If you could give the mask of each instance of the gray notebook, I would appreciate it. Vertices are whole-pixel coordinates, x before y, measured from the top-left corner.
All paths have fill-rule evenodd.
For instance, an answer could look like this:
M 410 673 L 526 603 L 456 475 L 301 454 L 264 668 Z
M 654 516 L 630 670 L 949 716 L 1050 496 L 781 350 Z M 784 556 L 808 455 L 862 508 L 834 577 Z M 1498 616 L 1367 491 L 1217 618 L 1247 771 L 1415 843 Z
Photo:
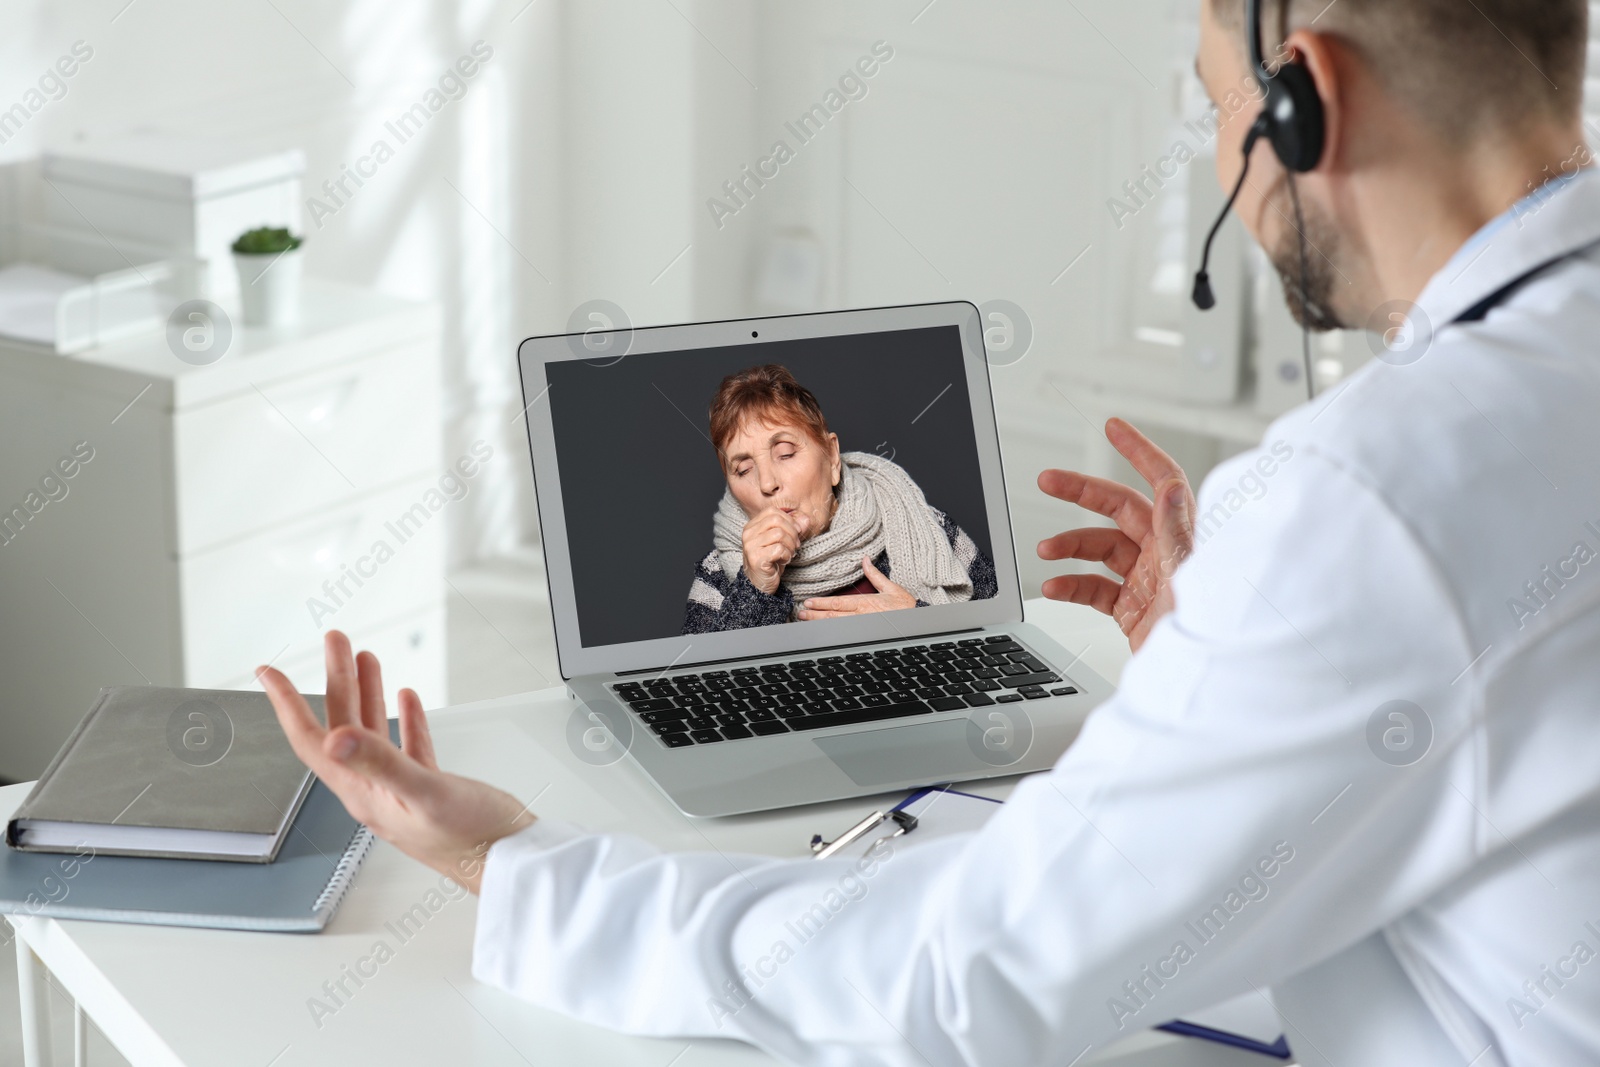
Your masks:
M 291 749 L 265 693 L 120 685 L 104 689 L 7 825 L 6 842 L 23 851 L 71 853 L 86 846 L 97 855 L 143 856 L 269 863 L 275 858 L 310 787 L 312 776 Z M 314 710 L 322 715 L 322 696 L 308 696 Z
M 315 780 L 275 861 L 267 865 L 86 854 L 84 850 L 69 854 L 32 853 L 0 847 L 0 914 L 258 931 L 312 933 L 321 931 L 333 917 L 373 842 L 372 834 L 347 813 L 339 799 L 319 781 Z M 390 738 L 398 743 L 398 722 L 390 720 Z

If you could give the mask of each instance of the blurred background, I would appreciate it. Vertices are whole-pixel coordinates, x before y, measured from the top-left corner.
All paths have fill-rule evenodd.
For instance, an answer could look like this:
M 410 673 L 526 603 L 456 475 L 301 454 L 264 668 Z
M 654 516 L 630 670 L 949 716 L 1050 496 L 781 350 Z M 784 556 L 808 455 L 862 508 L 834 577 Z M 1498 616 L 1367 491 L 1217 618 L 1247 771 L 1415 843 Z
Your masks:
M 1024 592 L 1058 569 L 1033 557 L 1038 539 L 1087 519 L 1036 490 L 1037 471 L 1055 465 L 1133 479 L 1100 438 L 1107 414 L 1126 415 L 1179 456 L 1196 485 L 1219 459 L 1260 442 L 1272 418 L 1304 398 L 1299 339 L 1276 284 L 1230 222 L 1212 268 L 1221 306 L 1202 318 L 1186 300 L 1200 238 L 1218 208 L 1211 115 L 1191 71 L 1199 0 L 804 0 L 515 0 L 469 3 L 281 0 L 12 0 L 0 9 L 0 781 L 35 778 L 103 684 L 247 687 L 257 663 L 280 665 L 307 691 L 321 691 L 320 632 L 337 625 L 382 656 L 390 686 L 412 684 L 432 707 L 558 684 L 514 349 L 529 334 L 962 298 L 983 309 Z M 1314 338 L 1314 379 L 1327 389 L 1372 357 L 1371 337 L 1357 333 Z

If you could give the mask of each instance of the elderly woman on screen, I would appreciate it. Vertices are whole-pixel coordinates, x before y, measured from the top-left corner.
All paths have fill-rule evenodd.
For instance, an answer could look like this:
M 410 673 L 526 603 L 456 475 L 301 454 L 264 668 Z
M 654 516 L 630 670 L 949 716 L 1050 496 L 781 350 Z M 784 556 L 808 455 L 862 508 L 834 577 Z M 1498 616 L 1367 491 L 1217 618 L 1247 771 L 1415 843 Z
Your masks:
M 817 620 L 993 597 L 998 589 L 993 562 L 958 525 L 929 504 L 903 467 L 873 454 L 840 451 L 837 435 L 829 431 L 816 397 L 780 365 L 763 365 L 725 377 L 710 407 L 710 433 L 727 485 L 713 520 L 713 548 L 697 565 L 686 609 L 683 633 L 705 633 L 796 621 Z

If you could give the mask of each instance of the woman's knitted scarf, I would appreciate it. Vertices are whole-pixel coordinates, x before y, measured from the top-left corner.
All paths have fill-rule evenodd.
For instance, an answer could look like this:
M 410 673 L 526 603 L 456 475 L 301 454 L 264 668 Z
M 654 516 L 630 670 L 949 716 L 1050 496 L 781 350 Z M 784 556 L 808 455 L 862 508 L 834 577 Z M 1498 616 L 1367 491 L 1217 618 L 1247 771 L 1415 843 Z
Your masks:
M 790 590 L 797 604 L 808 596 L 827 595 L 863 578 L 862 556 L 875 560 L 885 549 L 892 564 L 891 579 L 925 604 L 939 604 L 971 600 L 973 588 L 966 568 L 958 561 L 939 519 L 912 478 L 899 465 L 870 453 L 848 452 L 841 455 L 841 481 L 835 490 L 839 505 L 827 530 L 803 542 L 799 552 L 783 571 L 780 585 Z M 714 518 L 714 544 L 725 574 L 737 576 L 743 564 L 742 531 L 749 518 L 730 492 L 725 490 Z

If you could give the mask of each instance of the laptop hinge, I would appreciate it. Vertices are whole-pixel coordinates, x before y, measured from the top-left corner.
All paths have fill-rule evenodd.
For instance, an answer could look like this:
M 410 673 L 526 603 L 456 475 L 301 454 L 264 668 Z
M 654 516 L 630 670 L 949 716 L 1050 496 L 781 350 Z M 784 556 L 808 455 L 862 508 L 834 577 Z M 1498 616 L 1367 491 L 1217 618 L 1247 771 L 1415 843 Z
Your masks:
M 615 672 L 615 677 L 625 677 L 644 674 L 659 674 L 669 670 L 682 670 L 761 659 L 769 659 L 781 657 L 800 658 L 841 649 L 880 645 L 888 643 L 885 639 L 878 639 L 795 651 L 791 653 L 767 653 L 736 657 L 720 657 L 716 659 Z M 932 640 L 952 635 L 982 632 L 984 627 L 969 627 L 897 640 Z

